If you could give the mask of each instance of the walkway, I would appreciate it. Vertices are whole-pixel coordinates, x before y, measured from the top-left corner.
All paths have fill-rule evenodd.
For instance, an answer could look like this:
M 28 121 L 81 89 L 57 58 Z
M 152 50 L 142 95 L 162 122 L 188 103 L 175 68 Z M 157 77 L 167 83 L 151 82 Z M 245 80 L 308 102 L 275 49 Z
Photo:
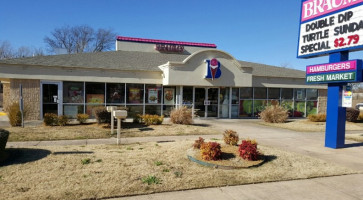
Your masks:
M 358 143 L 347 140 L 348 148 L 340 149 L 332 149 L 324 147 L 324 133 L 316 133 L 296 132 L 288 130 L 257 125 L 253 122 L 256 120 L 236 120 L 230 119 L 220 120 L 203 120 L 202 123 L 210 123 L 217 126 L 221 131 L 227 129 L 237 130 L 241 138 L 247 138 L 256 139 L 261 145 L 274 147 L 314 157 L 359 171 L 360 174 L 302 180 L 276 182 L 226 187 L 183 191 L 162 193 L 155 194 L 121 198 L 117 198 L 121 200 L 172 199 L 182 200 L 191 199 L 217 199 L 221 200 L 228 199 L 327 199 L 363 199 L 363 143 Z M 25 142 L 9 142 L 7 147 L 26 146 L 68 145 L 107 144 L 115 144 L 115 138 L 109 139 L 83 140 L 61 141 Z M 147 142 L 166 141 L 173 140 L 178 141 L 187 139 L 194 140 L 199 136 L 165 136 L 159 137 L 125 138 L 121 140 L 122 144 L 140 142 Z M 222 136 L 209 135 L 201 137 L 208 138 L 216 137 L 221 139 Z

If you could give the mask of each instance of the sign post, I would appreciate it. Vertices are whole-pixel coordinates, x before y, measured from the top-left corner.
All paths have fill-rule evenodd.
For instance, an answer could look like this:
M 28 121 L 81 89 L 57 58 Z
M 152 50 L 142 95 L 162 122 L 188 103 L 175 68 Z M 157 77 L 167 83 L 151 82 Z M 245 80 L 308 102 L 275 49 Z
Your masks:
M 344 83 L 328 83 L 328 94 L 327 111 L 325 139 L 325 147 L 334 148 L 334 149 L 339 148 L 343 148 L 345 144 L 345 130 L 346 112 L 346 108 L 342 106 L 342 98 L 343 86 L 347 84 Z M 343 52 L 339 53 L 335 53 L 330 55 L 329 59 L 330 63 L 344 61 L 348 60 L 348 52 Z
M 300 58 L 308 58 L 329 55 L 329 63 L 310 66 L 307 66 L 306 73 L 306 84 L 328 84 L 327 116 L 326 120 L 325 147 L 334 148 L 343 148 L 345 145 L 345 131 L 346 109 L 350 103 L 343 105 L 344 89 L 348 83 L 357 82 L 362 82 L 362 60 L 356 60 L 348 61 L 349 57 L 349 52 L 354 51 L 363 50 L 363 0 L 343 1 L 328 0 L 324 1 L 308 0 L 302 0 L 300 22 L 297 57 Z M 345 99 L 349 99 L 348 95 Z
M 21 125 L 23 129 L 24 127 L 24 106 L 23 97 L 23 93 L 22 84 L 20 84 L 19 87 L 19 104 L 21 115 Z

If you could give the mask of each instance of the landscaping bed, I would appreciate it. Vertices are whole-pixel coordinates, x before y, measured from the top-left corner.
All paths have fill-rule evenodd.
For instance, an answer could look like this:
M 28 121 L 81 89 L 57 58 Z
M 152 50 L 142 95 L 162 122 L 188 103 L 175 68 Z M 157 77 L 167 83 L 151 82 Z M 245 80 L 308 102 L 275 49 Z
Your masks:
M 354 171 L 314 158 L 284 151 L 274 148 L 259 145 L 259 149 L 267 158 L 264 164 L 254 168 L 225 170 L 206 167 L 190 161 L 186 156 L 187 150 L 191 148 L 194 141 L 156 143 L 156 142 L 121 145 L 58 146 L 22 149 L 6 149 L 12 155 L 15 151 L 17 156 L 11 156 L 9 160 L 4 163 L 0 164 L 0 184 L 1 198 L 8 199 L 91 199 L 132 195 L 210 187 L 290 180 L 355 173 Z
M 59 140 L 89 139 L 94 139 L 115 137 L 116 131 L 116 127 L 113 136 L 110 132 L 110 126 L 106 124 L 88 124 L 80 125 L 57 126 L 46 126 L 42 125 L 22 128 L 16 127 L 4 128 L 9 131 L 10 131 L 9 142 L 18 141 L 36 141 Z M 148 126 L 141 124 L 124 122 L 126 123 L 122 123 L 121 137 L 133 137 L 156 136 L 200 135 L 220 134 L 219 132 L 209 125 L 199 124 L 188 125 L 172 124 L 152 125 Z
M 192 148 L 187 151 L 187 155 L 189 159 L 190 160 L 199 164 L 206 166 L 223 169 L 233 169 L 244 168 L 255 167 L 259 166 L 263 164 L 265 160 L 265 156 L 261 155 L 260 159 L 256 161 L 250 161 L 242 159 L 238 154 L 238 146 L 234 145 L 235 146 L 229 145 L 221 145 L 221 152 L 222 150 L 221 158 L 218 160 L 211 160 L 207 161 L 203 159 L 199 149 Z

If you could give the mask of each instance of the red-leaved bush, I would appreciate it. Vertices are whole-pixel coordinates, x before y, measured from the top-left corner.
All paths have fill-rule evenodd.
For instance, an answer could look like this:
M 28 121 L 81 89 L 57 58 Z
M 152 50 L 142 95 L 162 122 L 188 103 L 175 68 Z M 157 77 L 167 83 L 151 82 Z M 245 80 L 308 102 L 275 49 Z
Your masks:
M 195 140 L 195 141 L 193 145 L 194 149 L 200 149 L 202 144 L 204 143 L 204 139 L 201 137 L 200 136 L 198 140 Z
M 213 142 L 209 142 L 207 143 L 202 143 L 200 149 L 201 155 L 203 160 L 219 160 L 222 152 L 221 151 L 221 147 L 219 143 Z
M 241 157 L 246 160 L 253 161 L 259 160 L 260 154 L 257 149 L 257 142 L 250 140 L 242 140 L 242 142 L 239 147 L 239 149 L 240 157 Z

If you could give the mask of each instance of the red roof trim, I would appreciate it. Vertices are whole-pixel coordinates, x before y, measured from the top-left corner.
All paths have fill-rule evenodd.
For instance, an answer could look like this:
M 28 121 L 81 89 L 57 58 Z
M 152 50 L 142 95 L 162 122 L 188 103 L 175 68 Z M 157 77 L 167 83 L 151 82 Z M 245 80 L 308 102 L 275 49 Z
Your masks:
M 129 37 L 117 36 L 117 40 L 124 41 L 128 41 L 145 43 L 149 43 L 166 44 L 173 44 L 178 45 L 191 46 L 204 47 L 217 48 L 216 44 L 204 43 L 186 42 L 178 41 L 163 40 L 151 39 L 139 38 Z

